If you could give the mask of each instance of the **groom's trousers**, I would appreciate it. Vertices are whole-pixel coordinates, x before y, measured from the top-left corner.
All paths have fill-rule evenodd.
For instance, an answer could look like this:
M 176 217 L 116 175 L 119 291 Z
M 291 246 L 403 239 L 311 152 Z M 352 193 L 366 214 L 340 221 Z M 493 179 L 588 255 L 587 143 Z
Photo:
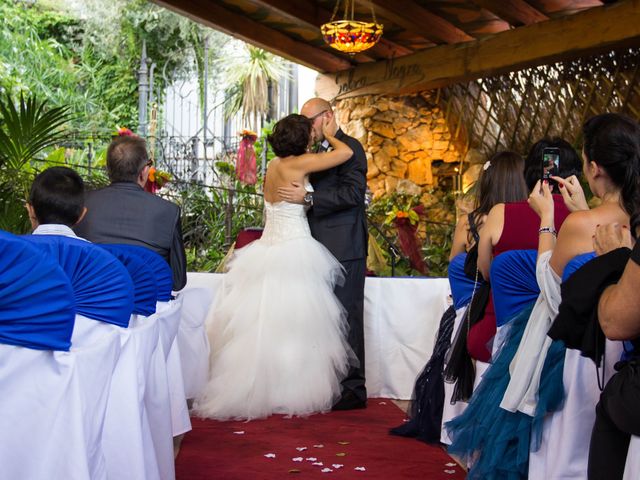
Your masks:
M 342 383 L 342 395 L 350 392 L 359 400 L 366 401 L 367 395 L 365 384 L 365 356 L 363 311 L 364 307 L 364 289 L 366 270 L 366 259 L 359 259 L 340 262 L 345 269 L 345 283 L 341 286 L 336 286 L 335 293 L 347 312 L 347 320 L 349 327 L 348 342 L 359 361 L 359 366 L 352 366 Z

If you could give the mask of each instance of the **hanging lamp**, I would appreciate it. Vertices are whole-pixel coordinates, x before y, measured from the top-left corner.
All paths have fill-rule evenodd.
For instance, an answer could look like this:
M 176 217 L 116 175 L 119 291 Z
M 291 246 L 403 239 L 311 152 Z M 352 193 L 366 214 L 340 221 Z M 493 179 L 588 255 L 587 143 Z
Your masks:
M 358 53 L 366 50 L 372 47 L 378 42 L 382 35 L 383 31 L 383 25 L 376 22 L 375 13 L 371 4 L 372 22 L 354 21 L 354 10 L 355 0 L 344 0 L 344 12 L 342 20 L 334 20 L 341 4 L 341 0 L 337 0 L 331 19 L 328 23 L 323 24 L 320 28 L 325 42 L 333 48 L 342 52 L 352 54 Z

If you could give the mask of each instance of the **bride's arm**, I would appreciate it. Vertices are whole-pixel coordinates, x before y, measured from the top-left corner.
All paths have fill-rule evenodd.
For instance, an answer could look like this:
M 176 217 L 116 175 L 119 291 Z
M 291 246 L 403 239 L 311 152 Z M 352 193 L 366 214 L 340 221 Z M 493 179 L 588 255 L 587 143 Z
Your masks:
M 337 129 L 334 115 L 329 118 L 323 118 L 323 134 L 325 138 L 334 150 L 321 153 L 310 153 L 298 157 L 299 162 L 297 162 L 305 174 L 326 170 L 339 165 L 347 161 L 353 154 L 352 149 L 345 143 L 341 141 L 334 136 Z

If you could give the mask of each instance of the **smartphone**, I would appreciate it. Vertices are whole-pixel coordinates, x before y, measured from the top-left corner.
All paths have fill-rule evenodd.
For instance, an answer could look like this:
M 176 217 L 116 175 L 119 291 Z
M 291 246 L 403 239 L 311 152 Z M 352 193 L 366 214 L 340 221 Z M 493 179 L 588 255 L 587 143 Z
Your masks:
M 548 180 L 550 183 L 554 181 L 549 178 L 552 176 L 558 176 L 559 172 L 560 153 L 560 149 L 556 147 L 548 147 L 543 149 L 542 157 L 541 174 L 541 181 Z

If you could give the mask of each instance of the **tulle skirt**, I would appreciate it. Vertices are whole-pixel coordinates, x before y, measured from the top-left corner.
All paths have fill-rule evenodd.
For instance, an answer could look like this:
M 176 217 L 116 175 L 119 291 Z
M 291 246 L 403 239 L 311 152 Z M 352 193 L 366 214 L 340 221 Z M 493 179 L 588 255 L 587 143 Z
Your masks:
M 521 340 L 533 306 L 532 304 L 513 318 L 511 322 L 503 327 L 509 329 L 504 337 L 504 341 L 492 364 L 485 373 L 480 384 L 474 393 L 465 412 L 444 425 L 452 441 L 448 452 L 458 456 L 471 467 L 467 479 L 527 479 L 532 417 L 519 412 L 512 413 L 499 407 L 509 381 L 509 367 Z
M 223 290 L 217 299 L 207 326 L 211 345 L 210 379 L 201 396 L 195 401 L 195 412 L 200 416 L 219 419 L 255 419 L 277 414 L 302 416 L 329 410 L 340 394 L 340 382 L 351 364 L 358 363 L 347 343 L 346 312 L 333 292 L 335 284 L 343 280 L 342 267 L 324 246 L 309 236 L 276 242 L 260 239 L 237 251 L 225 276 Z

